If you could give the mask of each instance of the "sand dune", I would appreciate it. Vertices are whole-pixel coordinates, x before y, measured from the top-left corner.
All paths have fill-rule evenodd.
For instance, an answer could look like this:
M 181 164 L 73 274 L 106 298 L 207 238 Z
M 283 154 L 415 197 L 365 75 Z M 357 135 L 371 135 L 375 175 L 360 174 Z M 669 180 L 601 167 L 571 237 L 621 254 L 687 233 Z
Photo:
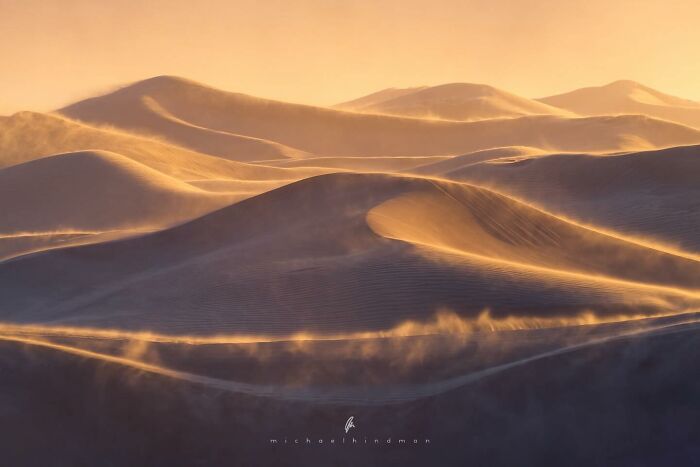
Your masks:
M 98 128 L 82 124 L 59 116 L 30 112 L 21 112 L 9 117 L 0 117 L 0 168 L 59 153 L 96 149 L 115 152 L 127 157 L 180 180 L 215 179 L 225 178 L 253 180 L 282 179 L 294 180 L 304 176 L 305 172 L 257 166 L 221 159 L 192 151 L 160 141 L 106 128 Z
M 240 94 L 224 92 L 180 78 L 162 76 L 139 82 L 108 95 L 82 101 L 62 109 L 61 113 L 83 121 L 158 134 L 167 139 L 177 139 L 169 127 L 154 124 L 143 116 L 144 102 L 150 102 L 151 109 L 159 107 L 158 122 L 166 116 L 200 128 L 271 141 L 319 156 L 421 156 L 458 154 L 496 147 L 521 145 L 561 151 L 607 151 L 668 146 L 700 142 L 700 132 L 672 123 L 636 116 L 575 118 L 552 116 L 531 116 L 513 119 L 472 122 L 448 122 L 363 114 L 262 99 Z M 191 144 L 184 139 L 178 139 L 178 144 Z M 202 149 L 197 142 L 193 149 Z
M 650 237 L 697 252 L 700 248 L 697 231 L 700 226 L 700 187 L 697 182 L 700 171 L 700 146 L 689 146 L 663 150 L 599 157 L 587 155 L 555 155 L 531 158 L 504 159 L 471 166 L 447 173 L 445 177 L 473 182 L 528 199 L 551 210 L 585 222 L 645 237 Z
M 583 115 L 594 115 L 641 114 L 675 122 L 700 129 L 700 103 L 668 95 L 633 81 L 623 80 L 614 82 L 604 86 L 583 88 L 567 93 L 539 99 L 540 102 L 571 111 Z
M 160 228 L 190 219 L 236 201 L 235 195 L 209 193 L 170 177 L 121 155 L 104 151 L 84 151 L 46 157 L 0 170 L 0 229 L 2 257 L 51 246 L 83 242 L 97 234 L 112 234 L 107 237 L 112 239 L 119 230 L 125 235 L 134 230 L 139 231 Z
M 130 240 L 51 251 L 0 264 L 0 279 L 13 292 L 0 297 L 0 316 L 3 321 L 44 322 L 202 334 L 217 332 L 288 334 L 295 331 L 326 332 L 384 329 L 408 319 L 425 319 L 442 306 L 474 316 L 489 307 L 495 315 L 553 316 L 591 309 L 601 313 L 683 310 L 698 303 L 697 289 L 700 284 L 700 264 L 694 259 L 673 255 L 584 229 L 481 188 L 417 178 L 380 175 L 334 174 L 307 179 L 252 198 L 177 227 Z
M 335 108 L 360 112 L 413 117 L 463 121 L 480 120 L 494 118 L 518 117 L 530 115 L 545 115 L 574 116 L 571 112 L 536 101 L 518 96 L 487 85 L 464 83 L 452 83 L 431 87 L 385 90 L 352 101 L 336 105 Z

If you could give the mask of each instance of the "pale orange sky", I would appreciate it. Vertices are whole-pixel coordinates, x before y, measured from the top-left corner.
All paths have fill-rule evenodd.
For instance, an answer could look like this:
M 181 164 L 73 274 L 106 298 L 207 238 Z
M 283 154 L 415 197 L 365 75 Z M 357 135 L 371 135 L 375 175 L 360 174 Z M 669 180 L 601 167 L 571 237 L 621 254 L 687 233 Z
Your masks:
M 182 75 L 224 89 L 288 101 L 327 105 L 385 88 L 458 82 L 487 83 L 531 98 L 621 79 L 632 79 L 672 94 L 700 101 L 700 3 L 695 0 L 236 0 L 0 0 L 0 115 L 26 109 L 44 111 L 107 90 L 124 83 L 160 74 Z

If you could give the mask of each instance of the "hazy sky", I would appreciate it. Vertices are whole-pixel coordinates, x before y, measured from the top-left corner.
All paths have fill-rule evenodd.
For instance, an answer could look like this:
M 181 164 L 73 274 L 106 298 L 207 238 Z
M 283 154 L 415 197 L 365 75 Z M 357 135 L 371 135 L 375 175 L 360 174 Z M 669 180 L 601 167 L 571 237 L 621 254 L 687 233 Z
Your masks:
M 488 83 L 525 96 L 539 97 L 584 86 L 603 84 L 618 79 L 632 79 L 678 96 L 700 100 L 700 2 L 693 0 L 252 0 L 0 0 L 0 115 L 23 109 L 47 111 L 76 99 L 106 91 L 120 84 L 162 74 L 182 75 L 224 89 L 295 102 L 331 104 L 384 88 L 459 82 Z

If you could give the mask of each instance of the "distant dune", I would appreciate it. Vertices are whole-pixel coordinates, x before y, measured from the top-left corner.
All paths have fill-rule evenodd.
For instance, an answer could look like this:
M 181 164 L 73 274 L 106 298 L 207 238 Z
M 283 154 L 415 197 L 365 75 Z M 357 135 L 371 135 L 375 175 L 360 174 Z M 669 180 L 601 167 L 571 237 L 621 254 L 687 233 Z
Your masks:
M 595 152 L 662 147 L 700 142 L 700 131 L 671 123 L 637 116 L 573 118 L 553 116 L 531 116 L 513 119 L 472 122 L 449 122 L 356 113 L 262 99 L 241 94 L 224 92 L 180 78 L 163 76 L 139 82 L 110 94 L 76 103 L 61 110 L 62 114 L 84 121 L 154 134 L 192 149 L 222 156 L 219 150 L 203 147 L 200 143 L 214 141 L 206 131 L 201 140 L 190 140 L 188 135 L 192 126 L 219 134 L 243 136 L 280 144 L 298 151 L 292 154 L 287 151 L 257 156 L 258 160 L 291 157 L 306 157 L 305 153 L 321 156 L 345 157 L 350 156 L 422 156 L 460 154 L 496 147 L 521 145 L 559 151 L 590 151 Z M 225 157 L 253 160 L 251 151 L 239 156 L 227 153 Z M 184 122 L 175 126 L 162 124 L 162 120 Z
M 383 175 L 337 174 L 310 178 L 233 205 L 175 228 L 129 240 L 50 251 L 0 264 L 0 280 L 12 292 L 0 295 L 0 318 L 5 321 L 46 322 L 202 334 L 229 332 L 288 334 L 295 331 L 342 332 L 388 328 L 407 319 L 425 320 L 442 306 L 472 317 L 488 308 L 497 316 L 565 316 L 587 310 L 608 313 L 682 310 L 698 305 L 698 295 L 691 290 L 700 287 L 700 262 L 631 243 L 623 238 L 595 233 L 481 188 L 424 179 Z
M 668 95 L 633 81 L 621 80 L 603 86 L 582 88 L 568 93 L 542 98 L 540 102 L 584 115 L 642 114 L 687 125 L 696 128 L 700 128 L 700 103 Z
M 202 153 L 242 161 L 302 157 L 302 152 L 277 143 L 258 138 L 246 136 L 215 127 L 204 127 L 190 120 L 182 119 L 183 115 L 171 106 L 173 102 L 186 105 L 191 102 L 197 108 L 189 109 L 191 113 L 207 113 L 209 105 L 217 105 L 213 100 L 214 96 L 202 96 L 196 84 L 183 81 L 166 79 L 153 81 L 148 80 L 120 90 L 110 95 L 86 100 L 59 110 L 62 115 L 92 123 L 107 124 L 134 132 L 149 135 L 156 135 L 168 141 Z
M 438 86 L 417 88 L 384 90 L 349 102 L 338 104 L 335 108 L 360 112 L 423 118 L 434 118 L 448 120 L 465 121 L 538 115 L 574 116 L 571 112 L 503 91 L 488 85 L 464 83 L 453 83 Z
M 256 166 L 205 155 L 160 141 L 108 128 L 98 128 L 76 122 L 57 115 L 52 115 L 30 112 L 21 112 L 9 117 L 0 117 L 0 168 L 59 153 L 96 149 L 114 152 L 123 155 L 168 175 L 183 180 L 214 179 L 227 178 L 251 180 L 288 179 L 298 179 L 304 172 Z
M 378 104 L 396 98 L 414 93 L 429 88 L 428 86 L 416 86 L 418 87 L 404 88 L 388 88 L 348 101 L 335 105 L 332 107 L 342 110 L 358 110 Z
M 700 185 L 697 178 L 700 173 L 700 145 L 662 150 L 606 156 L 574 155 L 552 155 L 540 157 L 521 157 L 497 159 L 487 163 L 477 164 L 441 174 L 448 178 L 476 183 L 531 200 L 549 209 L 592 224 L 644 236 L 650 236 L 700 253 L 700 242 L 697 233 L 700 228 Z

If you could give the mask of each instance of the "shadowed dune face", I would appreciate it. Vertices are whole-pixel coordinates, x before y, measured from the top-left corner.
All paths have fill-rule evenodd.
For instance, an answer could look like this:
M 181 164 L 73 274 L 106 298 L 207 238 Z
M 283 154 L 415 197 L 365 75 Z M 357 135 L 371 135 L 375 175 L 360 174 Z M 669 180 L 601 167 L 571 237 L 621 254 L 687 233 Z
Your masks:
M 604 151 L 665 146 L 700 142 L 700 132 L 679 125 L 647 118 L 626 116 L 573 119 L 551 116 L 532 116 L 507 120 L 472 122 L 447 122 L 362 114 L 261 99 L 239 94 L 223 92 L 179 78 L 159 77 L 134 84 L 108 95 L 82 101 L 60 110 L 62 114 L 87 122 L 112 125 L 133 130 L 138 129 L 175 139 L 178 143 L 197 150 L 204 149 L 172 134 L 159 123 L 163 119 L 176 119 L 191 125 L 209 130 L 267 140 L 320 156 L 419 156 L 457 154 L 495 147 L 521 145 L 564 151 Z M 154 121 L 142 117 L 143 101 L 150 102 L 150 109 L 159 108 Z M 259 158 L 301 157 L 301 154 L 268 155 Z
M 700 146 L 690 146 L 664 150 L 599 157 L 587 155 L 558 155 L 497 159 L 490 162 L 472 165 L 443 173 L 443 177 L 475 183 L 528 199 L 546 208 L 587 223 L 644 237 L 650 237 L 697 252 L 700 248 L 696 232 L 700 224 L 700 186 L 697 182 L 700 171 Z
M 132 240 L 53 251 L 0 264 L 0 278 L 13 292 L 0 298 L 0 312 L 4 321 L 43 322 L 194 333 L 237 332 L 288 334 L 304 330 L 323 333 L 385 329 L 408 319 L 424 320 L 442 306 L 473 317 L 488 308 L 496 315 L 553 316 L 586 310 L 607 313 L 684 310 L 697 305 L 700 264 L 696 260 L 657 251 L 578 227 L 481 188 L 397 176 L 336 174 L 307 179 L 239 203 L 183 225 Z
M 464 121 L 498 118 L 520 117 L 530 115 L 543 115 L 574 116 L 571 112 L 506 92 L 487 85 L 463 83 L 454 83 L 432 87 L 382 91 L 348 102 L 336 105 L 338 109 L 362 112 L 412 117 Z
M 700 128 L 700 103 L 668 95 L 632 81 L 623 80 L 614 82 L 604 86 L 583 88 L 567 93 L 538 99 L 543 103 L 571 111 L 582 115 L 629 114 L 642 114 L 679 123 L 696 128 Z

